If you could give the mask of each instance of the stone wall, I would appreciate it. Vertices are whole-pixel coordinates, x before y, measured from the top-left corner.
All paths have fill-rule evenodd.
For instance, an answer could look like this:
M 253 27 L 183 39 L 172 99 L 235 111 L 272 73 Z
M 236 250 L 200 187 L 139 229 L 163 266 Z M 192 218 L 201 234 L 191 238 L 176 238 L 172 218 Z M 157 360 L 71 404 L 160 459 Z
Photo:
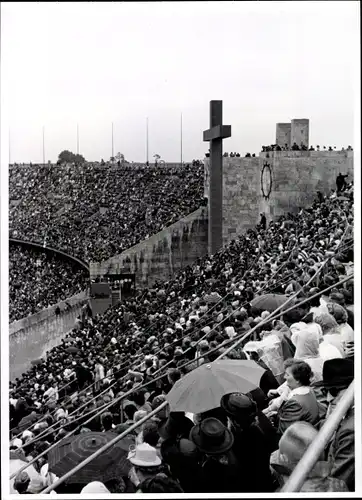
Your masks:
M 102 262 L 90 262 L 90 274 L 92 278 L 109 273 L 134 273 L 136 277 L 136 288 L 150 287 L 158 280 L 169 280 L 175 272 L 192 264 L 207 253 L 208 239 L 207 207 L 202 207 L 165 229 L 122 253 Z
M 66 308 L 65 302 L 61 302 L 40 312 L 28 317 L 14 322 L 9 325 L 9 360 L 10 380 L 14 380 L 31 367 L 31 361 L 38 359 L 44 356 L 47 351 L 59 344 L 62 338 L 74 327 L 76 318 L 81 312 L 81 308 L 87 301 L 87 293 L 83 292 L 66 300 L 70 307 Z M 54 312 L 59 305 L 61 312 L 58 316 Z
M 260 221 L 260 212 L 265 212 L 268 221 L 288 212 L 297 213 L 300 208 L 311 205 L 316 196 L 318 190 L 325 194 L 336 188 L 335 181 L 338 173 L 349 174 L 348 180 L 353 180 L 353 151 L 322 152 L 312 151 L 282 151 L 280 152 L 261 153 L 259 157 L 251 158 L 223 158 L 223 236 L 224 244 L 235 236 L 244 232 L 249 228 L 253 228 Z M 205 158 L 205 178 L 208 178 L 209 159 Z M 267 196 L 270 184 L 269 198 L 263 195 L 262 185 Z M 269 181 L 269 171 L 272 176 Z

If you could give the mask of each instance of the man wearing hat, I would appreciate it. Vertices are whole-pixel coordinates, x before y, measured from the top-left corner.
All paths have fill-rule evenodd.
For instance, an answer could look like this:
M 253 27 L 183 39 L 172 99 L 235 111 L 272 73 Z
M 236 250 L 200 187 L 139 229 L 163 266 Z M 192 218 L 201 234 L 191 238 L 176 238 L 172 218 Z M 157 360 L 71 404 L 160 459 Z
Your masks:
M 235 455 L 232 451 L 232 447 L 234 442 L 234 437 L 230 430 L 226 427 L 216 418 L 211 417 L 205 419 L 199 424 L 194 426 L 190 432 L 190 439 L 196 446 L 203 455 L 200 478 L 200 482 L 203 492 L 208 493 L 240 492 L 242 487 L 241 469 Z
M 182 438 L 177 440 L 171 439 L 167 439 L 161 443 L 161 453 L 164 463 L 168 465 L 173 476 L 177 478 L 181 485 L 185 493 L 204 493 L 200 479 L 201 475 L 201 466 L 200 462 L 202 457 L 201 453 L 193 442 L 188 439 Z
M 274 490 L 273 480 L 269 466 L 270 456 L 273 451 L 277 449 L 278 445 L 277 433 L 270 422 L 264 414 L 258 411 L 256 403 L 250 396 L 239 393 L 225 394 L 221 399 L 220 405 L 227 415 L 229 423 L 229 427 L 234 437 L 234 443 L 233 448 L 241 467 L 243 492 L 254 493 L 270 492 Z
M 355 491 L 355 438 L 354 425 L 355 421 L 354 414 L 354 404 L 348 411 L 337 428 L 328 449 L 328 460 L 331 466 L 331 477 L 343 480 L 350 491 Z M 315 383 L 316 386 L 323 386 L 327 393 L 327 398 L 329 405 L 326 418 L 331 414 L 354 378 L 354 360 L 337 358 L 325 361 L 323 368 L 323 381 Z
M 192 421 L 187 417 L 186 417 L 184 412 L 170 412 L 168 419 L 159 427 L 158 432 L 163 440 L 169 439 L 188 438 L 190 432 L 193 426 Z

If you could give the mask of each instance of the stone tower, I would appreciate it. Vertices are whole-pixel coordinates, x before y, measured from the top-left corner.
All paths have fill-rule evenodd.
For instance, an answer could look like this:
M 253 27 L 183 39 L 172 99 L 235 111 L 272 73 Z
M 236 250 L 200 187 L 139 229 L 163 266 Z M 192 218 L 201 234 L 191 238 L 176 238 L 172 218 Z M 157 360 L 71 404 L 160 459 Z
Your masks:
M 281 147 L 287 147 L 287 149 L 290 149 L 291 143 L 291 123 L 277 123 L 276 126 L 276 139 L 275 143 L 279 145 Z
M 300 147 L 303 143 L 309 149 L 309 119 L 292 119 L 291 122 L 291 147 L 295 143 Z

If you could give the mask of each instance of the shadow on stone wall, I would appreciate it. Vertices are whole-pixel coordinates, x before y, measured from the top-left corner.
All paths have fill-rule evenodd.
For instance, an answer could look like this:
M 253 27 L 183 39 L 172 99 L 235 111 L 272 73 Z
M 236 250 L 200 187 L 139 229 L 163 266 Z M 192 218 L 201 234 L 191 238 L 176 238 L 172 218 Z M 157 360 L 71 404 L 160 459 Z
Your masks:
M 206 255 L 208 246 L 208 228 L 207 207 L 202 207 L 191 214 L 158 233 L 120 254 L 100 263 L 90 262 L 90 278 L 109 273 L 123 272 L 136 273 L 136 286 L 139 288 L 152 286 L 157 280 L 168 280 L 179 270 L 193 264 L 197 259 Z

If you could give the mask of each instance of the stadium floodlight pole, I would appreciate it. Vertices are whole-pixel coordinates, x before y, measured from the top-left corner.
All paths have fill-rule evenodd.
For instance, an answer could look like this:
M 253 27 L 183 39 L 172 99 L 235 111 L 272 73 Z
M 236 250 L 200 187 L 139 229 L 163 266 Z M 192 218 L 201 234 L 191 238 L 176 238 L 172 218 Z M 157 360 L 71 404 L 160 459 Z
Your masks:
M 42 130 L 43 134 L 43 165 L 45 165 L 45 129 L 44 125 Z
M 182 133 L 183 135 L 182 117 L 182 112 L 181 115 L 181 167 L 183 163 L 183 138 Z

